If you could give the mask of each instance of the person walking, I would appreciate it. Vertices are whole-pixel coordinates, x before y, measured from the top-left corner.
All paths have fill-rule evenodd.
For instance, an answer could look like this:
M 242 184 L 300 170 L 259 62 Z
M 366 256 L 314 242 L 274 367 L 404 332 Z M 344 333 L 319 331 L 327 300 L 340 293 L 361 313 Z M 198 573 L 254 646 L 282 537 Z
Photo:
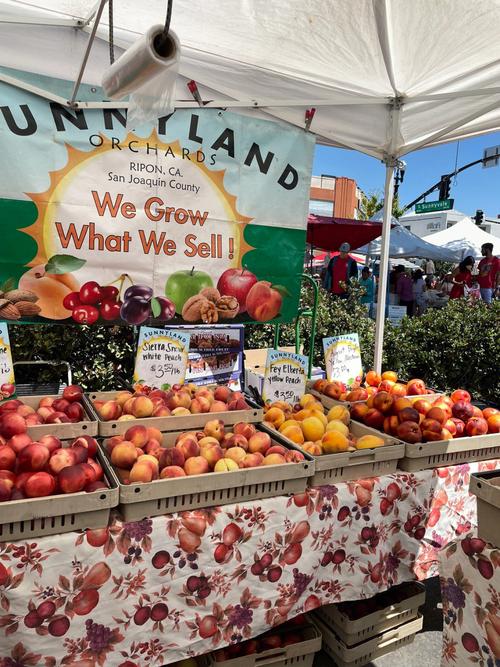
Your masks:
M 449 296 L 453 288 L 453 277 L 451 272 L 447 272 L 444 276 L 441 283 L 440 282 L 439 288 L 440 292 L 444 295 Z
M 424 294 L 426 287 L 423 276 L 423 273 L 421 269 L 416 269 L 413 275 L 413 296 L 415 304 L 415 315 L 422 315 L 426 309 L 426 305 L 425 298 Z
M 434 263 L 432 259 L 428 259 L 425 264 L 425 272 L 426 276 L 431 278 L 431 280 L 434 276 L 435 271 L 435 267 Z
M 474 259 L 472 256 L 468 256 L 460 263 L 453 273 L 453 286 L 450 293 L 450 299 L 455 299 L 467 296 L 468 291 L 472 284 L 472 270 L 474 266 Z
M 348 294 L 347 287 L 352 279 L 357 279 L 358 275 L 357 265 L 355 259 L 349 254 L 350 248 L 349 243 L 345 242 L 340 245 L 339 254 L 332 258 L 328 265 L 323 283 L 323 287 L 339 298 L 347 298 Z
M 491 304 L 495 290 L 500 284 L 500 259 L 493 255 L 493 243 L 484 243 L 481 248 L 481 253 L 483 257 L 480 261 L 478 267 L 479 274 L 478 279 L 481 298 L 486 304 Z
M 375 289 L 375 281 L 373 276 L 368 266 L 364 266 L 361 273 L 361 277 L 359 281 L 360 286 L 366 291 L 361 297 L 360 302 L 363 304 L 368 304 L 369 306 L 368 313 L 370 317 L 372 313 L 372 305 L 374 301 Z
M 402 306 L 406 306 L 407 314 L 409 317 L 413 316 L 414 303 L 413 288 L 413 282 L 409 275 L 406 273 L 403 265 L 398 265 L 396 268 L 396 273 L 397 277 L 396 282 L 396 291 L 399 297 L 399 304 Z

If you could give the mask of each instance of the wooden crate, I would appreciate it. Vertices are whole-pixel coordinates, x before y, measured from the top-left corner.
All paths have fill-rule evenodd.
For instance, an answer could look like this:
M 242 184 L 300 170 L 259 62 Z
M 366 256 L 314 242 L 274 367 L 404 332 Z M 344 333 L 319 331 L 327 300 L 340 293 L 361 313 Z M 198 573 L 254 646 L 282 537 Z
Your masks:
M 412 472 L 473 462 L 500 458 L 500 433 L 468 437 L 463 437 L 450 440 L 422 443 L 405 443 L 405 455 L 399 463 L 399 468 L 405 471 Z
M 75 423 L 51 424 L 43 424 L 28 427 L 27 432 L 35 441 L 40 437 L 48 434 L 53 435 L 61 439 L 68 439 L 77 437 L 81 435 L 97 436 L 98 432 L 98 427 L 97 418 L 84 399 L 83 406 L 85 416 L 83 421 Z M 42 398 L 46 398 L 61 399 L 62 395 L 51 395 L 22 396 L 19 400 L 36 410 Z
M 263 409 L 257 405 L 251 404 L 248 398 L 244 399 L 251 405 L 248 409 L 211 413 L 204 413 L 180 416 L 137 418 L 133 420 L 120 421 L 116 420 L 106 421 L 101 421 L 93 404 L 94 400 L 112 400 L 116 397 L 117 391 L 96 392 L 86 395 L 94 416 L 98 423 L 98 434 L 105 437 L 124 434 L 131 426 L 140 425 L 154 427 L 161 431 L 172 431 L 195 430 L 202 428 L 209 419 L 220 419 L 227 425 L 233 425 L 239 422 L 256 423 L 263 421 Z
M 414 619 L 395 628 L 386 631 L 372 638 L 351 647 L 347 646 L 336 634 L 334 630 L 321 619 L 315 611 L 314 618 L 323 638 L 323 649 L 334 661 L 335 667 L 361 667 L 375 659 L 398 649 L 405 645 L 409 644 L 414 640 L 415 634 L 423 628 L 423 618 L 420 614 Z
M 366 426 L 357 422 L 351 421 L 349 427 L 352 434 L 357 438 L 366 435 L 375 435 L 383 439 L 386 444 L 380 447 L 349 452 L 342 452 L 313 457 L 315 464 L 315 474 L 308 480 L 310 486 L 318 486 L 394 473 L 397 469 L 399 460 L 404 456 L 405 444 L 393 437 Z M 288 446 L 295 444 L 271 428 L 264 424 L 262 427 L 279 440 L 283 441 Z M 305 453 L 299 445 L 294 445 Z
M 213 472 L 197 475 L 153 481 L 149 483 L 141 483 L 121 484 L 112 468 L 112 473 L 119 488 L 119 509 L 125 521 L 136 521 L 148 517 L 173 513 L 198 508 L 205 508 L 283 495 L 302 493 L 306 490 L 308 478 L 314 474 L 314 459 L 305 453 L 306 460 L 302 462 L 235 470 L 221 473 Z M 163 436 L 162 446 L 173 447 L 179 432 L 165 432 Z M 287 448 L 300 451 L 298 447 L 290 443 Z M 284 444 L 274 439 L 274 444 Z
M 304 640 L 287 646 L 282 648 L 272 649 L 258 653 L 239 657 L 222 661 L 216 661 L 214 653 L 209 655 L 209 665 L 215 667 L 267 667 L 271 665 L 275 667 L 312 667 L 315 655 L 321 649 L 322 641 L 321 635 L 317 628 L 312 624 L 300 631 L 304 633 Z M 279 633 L 279 627 L 275 629 Z
M 349 647 L 371 638 L 381 633 L 414 619 L 418 616 L 418 610 L 425 602 L 425 586 L 418 582 L 405 582 L 397 587 L 402 595 L 408 595 L 404 599 L 377 610 L 358 619 L 351 619 L 342 609 L 343 603 L 327 605 L 317 610 L 317 614 L 328 626 L 332 627 L 339 638 Z M 383 594 L 390 594 L 389 590 Z
M 93 529 L 107 526 L 109 522 L 110 510 L 118 505 L 118 485 L 105 457 L 98 451 L 97 458 L 104 471 L 108 489 L 100 489 L 89 493 L 83 492 L 56 495 L 40 498 L 32 498 L 0 502 L 0 542 L 14 541 L 49 535 L 64 533 L 87 528 Z M 62 446 L 69 446 L 70 442 L 64 442 Z
M 469 492 L 477 496 L 477 510 L 478 536 L 495 547 L 500 547 L 500 533 L 499 529 L 500 519 L 500 470 L 496 470 L 478 473 L 473 473 L 470 478 Z

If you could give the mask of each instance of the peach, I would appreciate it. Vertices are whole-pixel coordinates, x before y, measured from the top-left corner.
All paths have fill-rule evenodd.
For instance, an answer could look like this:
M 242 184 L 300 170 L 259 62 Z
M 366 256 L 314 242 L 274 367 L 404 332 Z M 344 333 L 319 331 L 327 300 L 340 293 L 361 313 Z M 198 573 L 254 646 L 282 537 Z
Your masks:
M 382 380 L 378 388 L 378 391 L 385 391 L 390 393 L 391 390 L 395 383 L 395 381 L 387 380 Z
M 307 442 L 302 445 L 302 449 L 308 453 L 314 456 L 320 456 L 323 454 L 323 450 L 321 444 L 317 442 L 309 442 L 311 441 Z
M 349 411 L 345 406 L 338 405 L 332 407 L 329 411 L 327 415 L 327 421 L 335 421 L 333 420 L 341 421 L 348 426 L 350 420 L 350 416 Z
M 284 457 L 289 450 L 285 447 L 281 445 L 273 445 L 266 451 L 266 456 L 271 454 L 273 453 L 277 453 L 283 455 Z
M 378 386 L 382 380 L 382 379 L 381 375 L 377 373 L 373 370 L 371 370 L 366 374 L 365 381 L 369 386 L 378 387 Z
M 442 410 L 445 414 L 447 419 L 452 417 L 452 409 L 453 405 L 451 405 L 445 400 L 443 399 L 439 399 L 433 403 L 433 408 L 438 408 Z M 482 416 L 482 414 L 479 415 Z
M 279 291 L 273 288 L 270 282 L 261 280 L 255 283 L 250 289 L 246 297 L 245 305 L 250 318 L 260 322 L 267 322 L 277 317 L 280 312 L 282 303 L 282 297 Z
M 448 429 L 443 427 L 441 431 L 440 438 L 440 440 L 449 440 L 453 439 L 453 435 L 452 434 Z
M 140 462 L 138 460 L 132 467 L 130 471 L 129 479 L 131 483 L 143 482 L 145 483 L 150 482 L 158 478 L 158 469 L 153 466 L 147 461 Z
M 374 395 L 373 402 L 373 408 L 376 409 L 385 414 L 389 413 L 393 405 L 394 401 L 394 397 L 389 392 L 381 391 Z
M 220 442 L 223 440 L 225 433 L 224 422 L 218 419 L 214 419 L 207 422 L 203 430 L 206 436 L 212 437 L 216 439 Z
M 336 400 L 340 400 L 339 399 L 344 390 L 343 384 L 337 381 L 333 381 L 327 383 L 323 390 L 324 395 L 328 397 L 332 398 Z
M 173 409 L 171 413 L 172 416 L 188 416 L 191 414 L 189 409 L 184 407 L 178 407 L 174 409 Z
M 206 398 L 202 396 L 203 397 L 194 398 L 191 403 L 190 410 L 191 414 L 209 413 L 211 405 L 210 401 Z
M 451 415 L 448 416 L 447 412 L 440 407 L 432 407 L 426 415 L 426 419 L 434 420 L 438 422 L 443 426 Z
M 216 464 L 214 468 L 214 472 L 228 472 L 233 471 L 239 469 L 240 465 L 234 459 L 230 458 L 221 458 Z M 244 459 L 242 459 L 241 463 L 246 459 L 248 455 L 246 454 Z M 244 466 L 247 467 L 253 467 L 251 466 Z
M 186 475 L 190 476 L 194 475 L 203 474 L 209 472 L 210 468 L 208 463 L 206 459 L 202 456 L 193 456 L 185 461 L 184 468 Z
M 324 453 L 328 454 L 340 452 L 347 451 L 349 447 L 349 439 L 343 434 L 338 431 L 334 430 L 332 431 L 327 431 L 323 437 L 321 441 L 321 446 Z
M 441 440 L 442 424 L 438 421 L 434 419 L 430 418 L 425 418 L 420 425 L 421 432 L 423 437 L 425 441 L 437 441 Z
M 12 494 L 14 490 L 14 484 L 10 478 L 0 478 L 0 502 L 8 501 L 11 500 Z
M 147 427 L 147 434 L 148 440 L 152 440 L 151 439 L 159 441 L 161 444 L 163 437 L 162 433 L 158 428 L 154 427 Z
M 214 413 L 223 412 L 227 411 L 228 407 L 226 403 L 219 401 L 215 400 L 210 407 L 210 412 Z
M 215 388 L 214 395 L 214 399 L 217 401 L 221 401 L 227 403 L 232 396 L 232 390 L 228 387 L 224 385 L 220 385 Z
M 237 398 L 239 399 L 234 398 L 228 402 L 226 409 L 230 411 L 241 410 L 245 410 L 249 408 L 248 404 L 244 398 Z
M 302 444 L 305 440 L 303 432 L 300 423 L 295 422 L 295 423 L 285 426 L 286 422 L 284 423 L 280 429 L 280 433 L 287 438 L 296 444 Z M 257 439 L 259 434 L 258 433 L 252 437 L 249 442 L 249 451 L 262 451 L 258 449 L 252 450 L 251 446 L 252 440 Z
M 40 399 L 39 403 L 38 408 L 45 407 L 52 407 L 53 403 L 55 399 L 47 396 Z
M 470 393 L 465 390 L 461 389 L 456 389 L 458 390 L 453 391 L 451 395 L 450 396 L 452 403 L 456 403 L 460 401 L 469 402 L 469 404 L 471 400 L 471 396 Z
M 143 450 L 146 454 L 150 454 L 159 459 L 161 454 L 163 450 L 161 443 L 157 440 L 151 438 L 146 444 Z
M 91 458 L 89 458 L 87 463 L 94 469 L 95 479 L 97 481 L 101 480 L 103 478 L 104 474 L 102 467 L 98 462 Z
M 86 482 L 85 487 L 86 487 L 90 484 L 96 481 L 95 471 L 94 469 L 90 464 L 86 463 L 83 463 L 79 465 L 81 465 L 86 477 Z
M 0 446 L 0 470 L 13 470 L 15 466 L 16 460 L 16 453 L 11 447 L 7 445 Z
M 457 427 L 455 423 L 452 419 L 448 419 L 444 424 L 444 428 L 448 430 L 451 434 L 453 436 L 455 436 L 457 432 Z
M 325 387 L 328 383 L 327 379 L 322 378 L 324 379 L 319 379 L 315 381 L 312 387 L 313 390 L 319 392 L 319 393 L 323 393 Z
M 487 418 L 488 430 L 489 433 L 500 433 L 500 413 L 493 413 Z
M 132 415 L 132 411 L 135 399 L 134 395 L 132 397 L 126 400 L 122 407 L 122 413 L 124 414 L 128 414 Z M 94 404 L 100 413 L 100 409 L 102 409 L 102 405 L 101 404 L 101 408 L 98 409 L 97 405 L 97 401 L 95 401 Z
M 77 423 L 83 420 L 85 416 L 84 412 L 83 407 L 80 403 L 71 403 L 65 411 L 66 415 L 67 415 L 72 423 Z
M 200 453 L 203 458 L 205 458 L 210 468 L 213 469 L 215 465 L 220 459 L 224 458 L 224 451 L 220 445 L 212 444 L 202 448 Z
M 41 418 L 38 414 L 33 414 L 35 415 L 28 415 L 25 419 L 27 427 L 35 426 L 43 423 L 42 419 Z
M 71 444 L 72 447 L 78 445 L 84 447 L 88 450 L 88 457 L 95 457 L 98 447 L 97 441 L 94 437 L 90 436 L 83 435 L 75 439 Z M 43 441 L 43 437 L 39 440 L 42 444 L 46 444 Z M 54 437 L 52 436 L 44 436 L 47 437 Z M 61 446 L 60 441 L 59 442 L 59 446 Z M 54 440 L 58 440 L 57 438 Z
M 205 387 L 200 389 L 195 392 L 194 397 L 196 398 L 200 398 L 202 397 L 206 399 L 210 404 L 211 405 L 215 399 L 213 394 L 209 389 Z
M 58 398 L 53 401 L 52 406 L 56 412 L 66 412 L 70 405 L 70 402 L 62 398 Z
M 261 465 L 263 460 L 264 460 L 264 456 L 259 452 L 252 453 L 246 454 L 244 458 L 240 461 L 239 466 L 241 468 L 248 468 L 257 467 Z
M 114 447 L 111 453 L 111 461 L 116 467 L 121 468 L 130 469 L 136 461 L 139 455 L 138 453 L 138 449 L 132 442 L 124 441 Z
M 31 415 L 35 415 L 36 413 L 35 409 L 28 405 L 23 404 L 17 408 L 17 409 L 16 413 L 25 418 Z
M 16 475 L 13 471 L 9 470 L 0 470 L 0 480 L 9 480 L 12 484 L 12 486 L 14 486 L 16 481 Z
M 412 379 L 406 384 L 407 395 L 411 396 L 416 395 L 423 395 L 427 393 L 426 385 L 424 381 L 420 379 Z
M 50 457 L 48 464 L 48 469 L 52 474 L 56 475 L 63 469 L 68 466 L 75 465 L 76 461 L 75 457 L 75 453 L 72 449 L 68 448 L 66 449 L 59 449 L 54 452 Z
M 349 428 L 342 422 L 338 420 L 334 420 L 329 422 L 326 429 L 326 432 L 336 431 L 342 434 L 347 438 L 349 434 Z M 311 440 L 319 440 L 322 438 L 318 437 Z
M 174 410 L 175 408 L 182 407 L 188 409 L 190 408 L 192 400 L 189 392 L 182 391 L 178 391 L 170 395 L 166 403 L 167 407 L 171 410 Z
M 50 460 L 50 452 L 46 447 L 38 443 L 34 442 L 33 443 L 22 449 L 17 458 L 18 466 L 19 471 L 30 471 L 34 472 L 42 470 Z
M 469 419 L 473 416 L 473 407 L 470 402 L 460 400 L 455 402 L 452 408 L 452 412 L 453 416 L 463 421 L 467 421 Z
M 468 436 L 476 436 L 486 434 L 488 431 L 488 422 L 484 418 L 480 417 L 471 417 L 467 422 L 465 427 L 465 431 Z
M 220 444 L 219 442 L 216 438 L 209 436 L 204 436 L 197 440 L 197 442 L 200 448 L 205 447 L 211 444 L 217 444 L 215 445 L 221 444 L 221 446 L 223 446 L 224 440 Z M 178 442 L 182 442 L 183 438 Z
M 137 463 L 146 463 L 150 464 L 153 468 L 157 470 L 159 467 L 159 463 L 158 459 L 154 456 L 149 454 L 140 454 L 136 462 Z
M 15 435 L 26 433 L 27 429 L 26 423 L 24 418 L 16 413 L 12 412 L 8 412 L 3 415 L 1 423 L 1 433 L 4 437 L 8 439 Z
M 248 441 L 252 435 L 256 434 L 256 427 L 252 424 L 244 422 L 239 422 L 233 426 L 233 433 L 243 435 Z
M 70 403 L 79 402 L 83 401 L 83 391 L 81 387 L 77 385 L 70 385 L 65 387 L 63 391 L 62 398 Z
M 248 452 L 248 440 L 242 435 L 232 433 L 234 434 L 226 434 L 221 444 L 225 448 L 230 449 L 228 448 L 238 447 Z
M 51 424 L 70 423 L 70 419 L 69 418 L 65 413 L 61 412 L 53 412 L 46 418 L 45 423 L 47 424 Z
M 413 407 L 421 414 L 426 415 L 428 411 L 432 408 L 432 406 L 431 402 L 425 399 L 419 399 L 413 402 Z
M 393 382 L 396 383 L 398 379 L 398 374 L 394 371 L 384 371 L 381 376 L 381 380 L 383 381 L 388 380 Z
M 299 410 L 291 415 L 287 415 L 286 420 L 280 425 L 279 429 L 281 432 L 281 427 L 291 421 L 298 421 L 302 422 L 306 418 L 313 416 L 314 410 L 308 407 Z
M 357 440 L 355 445 L 356 449 L 367 449 L 376 448 L 384 445 L 384 441 L 381 437 L 374 435 L 364 435 Z
M 36 294 L 38 298 L 37 305 L 40 309 L 40 316 L 53 320 L 63 320 L 68 318 L 69 312 L 63 305 L 64 298 L 72 292 L 78 292 L 80 288 L 79 284 L 71 273 L 58 274 L 53 274 L 45 273 L 45 264 L 40 264 L 33 267 L 23 274 L 19 280 L 18 287 L 21 290 L 27 290 Z
M 385 417 L 383 425 L 383 429 L 385 433 L 392 435 L 396 435 L 397 431 L 397 428 L 399 424 L 399 420 L 396 415 L 393 415 Z
M 262 465 L 276 465 L 285 464 L 286 462 L 285 457 L 281 454 L 277 453 L 273 453 L 271 454 L 267 454 L 262 462 Z
M 409 443 L 416 443 L 422 441 L 422 433 L 419 426 L 417 422 L 411 421 L 404 421 L 399 424 L 397 430 L 397 437 Z
M 352 404 L 350 411 L 350 415 L 352 419 L 360 422 L 364 422 L 365 417 L 368 412 L 370 408 L 364 403 L 358 403 L 353 405 Z
M 116 401 L 111 400 L 103 403 L 99 411 L 100 418 L 104 421 L 109 421 L 118 419 L 122 414 L 122 410 L 120 406 Z
M 174 447 L 181 451 L 184 456 L 185 460 L 187 460 L 191 457 L 198 457 L 200 453 L 200 447 L 198 441 L 193 438 L 185 438 L 177 443 Z
M 275 407 L 271 407 L 265 414 L 266 421 L 271 423 L 275 428 L 279 428 L 285 420 L 285 413 L 279 408 Z
M 154 410 L 154 406 L 151 400 L 146 396 L 141 396 L 134 399 L 132 406 L 132 414 L 137 418 L 146 418 L 151 416 Z
M 286 463 L 296 463 L 301 462 L 306 460 L 304 455 L 303 453 L 296 450 L 289 450 L 286 452 L 285 459 Z
M 370 408 L 367 412 L 364 417 L 364 423 L 369 426 L 373 428 L 379 429 L 383 428 L 384 414 L 375 408 Z
M 56 482 L 53 476 L 46 472 L 37 472 L 32 474 L 27 478 L 23 488 L 23 491 L 26 496 L 31 498 L 48 496 L 54 493 L 56 486 Z M 85 480 L 85 475 L 83 475 L 83 476 Z
M 122 409 L 127 401 L 132 398 L 133 398 L 133 394 L 131 392 L 127 391 L 121 391 L 116 394 L 115 400 Z
M 396 382 L 391 388 L 390 390 L 390 394 L 394 397 L 405 397 L 407 394 L 407 386 L 404 384 Z
M 90 483 L 85 486 L 84 490 L 87 494 L 88 493 L 103 489 L 107 489 L 108 487 L 106 483 L 100 480 L 96 480 L 96 481 Z
M 246 451 L 244 448 L 237 446 L 232 446 L 226 450 L 224 455 L 226 459 L 228 458 L 234 461 L 239 464 L 243 460 L 246 455 Z
M 88 452 L 87 448 L 81 445 L 77 444 L 70 447 L 73 452 L 75 457 L 75 463 L 86 463 L 88 459 Z
M 159 459 L 159 464 L 160 470 L 166 467 L 180 467 L 182 468 L 185 462 L 185 457 L 183 451 L 175 446 L 176 447 L 167 447 L 162 449 Z
M 414 422 L 419 424 L 420 420 L 420 414 L 415 408 L 411 407 L 407 407 L 399 411 L 397 415 L 400 423 L 410 421 Z
M 325 432 L 325 426 L 319 418 L 312 416 L 314 417 L 309 417 L 302 421 L 301 426 L 304 437 L 307 440 L 313 441 L 318 440 L 322 438 Z
M 135 420 L 135 417 L 133 415 L 129 414 L 122 414 L 118 419 L 117 421 L 121 422 L 124 421 L 130 421 Z
M 473 406 L 473 417 L 483 418 L 483 416 L 482 412 L 480 408 L 476 406 Z
M 365 401 L 368 397 L 368 393 L 365 388 L 359 387 L 347 393 L 346 400 L 354 402 L 357 401 Z
M 58 485 L 62 493 L 76 493 L 82 491 L 87 483 L 87 479 L 84 468 L 80 463 L 75 465 L 66 467 L 61 470 L 58 476 Z M 33 478 L 30 478 L 25 485 L 26 491 L 28 492 L 27 486 L 31 482 Z
M 126 440 L 133 443 L 136 447 L 143 448 L 146 444 L 149 438 L 148 431 L 146 427 L 142 425 L 135 425 L 127 429 L 124 436 Z
M 500 414 L 500 411 L 497 409 L 492 407 L 488 407 L 483 410 L 482 411 L 482 416 L 487 420 L 492 416 L 496 414 Z
M 124 435 L 116 435 L 111 437 L 105 441 L 105 445 L 108 452 L 109 453 L 111 453 L 114 447 L 118 444 L 119 444 L 125 440 L 123 436 Z
M 130 471 L 129 469 L 115 468 L 115 472 L 121 484 L 126 484 L 127 486 L 130 482 L 129 479 Z
M 160 474 L 160 479 L 180 477 L 187 476 L 183 468 L 175 465 L 171 465 L 163 468 Z
M 171 415 L 171 412 L 166 406 L 162 405 L 157 405 L 159 406 L 155 406 L 153 412 L 151 416 L 154 417 L 167 417 Z
M 323 425 L 325 429 L 327 425 L 329 420 L 324 412 L 324 410 L 323 406 L 321 406 L 317 408 L 313 408 L 311 411 L 311 417 L 316 417 L 314 418 L 318 419 Z M 346 408 L 345 408 L 347 412 L 348 414 L 348 409 Z M 344 406 L 339 406 L 342 407 Z
M 271 446 L 272 443 L 271 438 L 267 433 L 261 431 L 257 431 L 254 435 L 252 435 L 248 442 L 248 449 L 249 453 L 260 453 L 265 455 L 267 451 Z M 300 432 L 302 435 L 302 432 L 298 426 Z

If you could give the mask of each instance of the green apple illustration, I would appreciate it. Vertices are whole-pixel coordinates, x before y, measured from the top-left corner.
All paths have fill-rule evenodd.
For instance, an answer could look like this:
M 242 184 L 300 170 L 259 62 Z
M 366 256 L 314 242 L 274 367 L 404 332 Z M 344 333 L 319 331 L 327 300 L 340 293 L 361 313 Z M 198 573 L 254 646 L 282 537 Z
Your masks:
M 213 287 L 213 282 L 211 277 L 206 273 L 202 271 L 195 271 L 194 267 L 190 270 L 180 270 L 170 275 L 166 283 L 165 290 L 165 295 L 174 303 L 177 314 L 181 314 L 184 305 L 187 300 L 198 293 L 203 289 L 209 287 Z

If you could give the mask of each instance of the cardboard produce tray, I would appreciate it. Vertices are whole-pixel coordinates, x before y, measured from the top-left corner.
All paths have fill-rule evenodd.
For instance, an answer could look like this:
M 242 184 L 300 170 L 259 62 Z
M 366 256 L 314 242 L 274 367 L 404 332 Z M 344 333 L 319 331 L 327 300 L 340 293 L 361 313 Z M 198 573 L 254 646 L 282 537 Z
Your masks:
M 321 649 L 322 643 L 322 636 L 316 627 L 312 624 L 303 628 L 304 640 L 287 646 L 282 648 L 272 649 L 258 653 L 226 660 L 224 661 L 216 661 L 214 654 L 210 654 L 209 659 L 209 665 L 215 667 L 267 667 L 271 665 L 275 667 L 312 667 L 315 655 Z M 279 633 L 279 627 L 275 630 Z
M 405 455 L 399 463 L 399 468 L 405 471 L 412 472 L 473 462 L 500 458 L 500 433 L 495 433 L 470 437 L 462 437 L 450 440 L 423 443 L 405 444 Z
M 478 536 L 495 547 L 500 547 L 500 533 L 498 527 L 500 523 L 500 470 L 494 470 L 480 473 L 473 473 L 470 478 L 469 492 L 477 496 L 477 508 Z
M 339 638 L 349 647 L 371 638 L 385 631 L 401 625 L 417 617 L 419 607 L 425 604 L 425 586 L 418 582 L 409 582 L 397 587 L 404 593 L 406 588 L 408 597 L 404 599 L 377 610 L 358 619 L 352 619 L 342 611 L 342 603 L 327 605 L 317 610 L 317 614 L 328 626 L 332 627 Z
M 351 647 L 347 646 L 335 633 L 333 629 L 329 626 L 315 613 L 314 615 L 315 621 L 323 637 L 323 649 L 334 661 L 335 667 L 361 667 L 375 659 L 409 644 L 414 640 L 415 634 L 423 628 L 423 618 L 420 614 L 414 619 L 395 628 L 386 631 L 370 639 Z
M 42 424 L 28 427 L 27 432 L 34 440 L 48 434 L 53 435 L 61 439 L 68 439 L 77 437 L 81 435 L 97 436 L 98 432 L 98 427 L 97 418 L 84 397 L 83 406 L 85 416 L 83 421 L 75 423 L 51 424 Z M 28 405 L 36 410 L 42 398 L 46 398 L 61 399 L 62 395 L 53 394 L 47 395 L 23 396 L 19 398 L 24 404 Z
M 329 409 L 337 405 L 341 405 L 350 409 L 351 406 L 357 403 L 361 403 L 365 402 L 364 400 L 360 401 L 342 401 L 328 397 L 312 388 L 314 382 L 308 381 L 306 384 L 306 392 L 311 394 L 320 400 L 324 407 Z M 420 399 L 435 400 L 444 392 L 437 392 L 432 394 L 409 396 L 404 396 L 412 401 Z
M 308 479 L 309 486 L 318 486 L 359 479 L 390 474 L 396 472 L 399 460 L 404 456 L 405 444 L 393 437 L 354 421 L 350 421 L 349 429 L 356 438 L 365 435 L 375 435 L 382 438 L 386 444 L 376 448 L 359 450 L 352 452 L 342 452 L 313 457 L 315 464 L 315 474 Z M 293 445 L 306 455 L 299 445 L 295 445 L 290 440 L 271 428 L 264 425 L 261 427 L 288 446 Z
M 205 508 L 283 495 L 302 493 L 306 490 L 308 478 L 314 474 L 314 459 L 305 453 L 306 460 L 302 462 L 243 469 L 227 472 L 214 472 L 183 477 L 156 480 L 148 483 L 121 484 L 110 463 L 110 471 L 119 489 L 119 509 L 125 521 L 136 521 L 144 518 L 199 508 Z M 163 447 L 173 447 L 178 432 L 168 432 L 163 434 Z M 300 451 L 298 447 L 290 443 L 287 448 Z M 275 439 L 273 444 L 283 444 Z
M 110 510 L 118 505 L 118 485 L 106 459 L 102 452 L 98 450 L 97 459 L 103 468 L 105 480 L 110 488 L 87 493 L 82 491 L 77 493 L 53 495 L 41 498 L 32 498 L 0 502 L 0 542 L 13 541 L 69 532 L 87 528 L 93 529 L 107 526 L 109 522 Z M 69 446 L 69 442 L 65 442 L 62 446 Z
M 203 427 L 209 419 L 220 419 L 227 425 L 232 425 L 239 422 L 256 423 L 263 421 L 263 409 L 245 398 L 250 407 L 245 410 L 238 410 L 213 413 L 204 413 L 181 416 L 151 417 L 122 421 L 115 420 L 107 421 L 101 421 L 97 411 L 93 404 L 94 400 L 114 400 L 118 391 L 109 392 L 94 392 L 86 395 L 90 408 L 98 426 L 98 434 L 104 437 L 109 437 L 113 435 L 123 435 L 131 426 L 141 425 L 154 427 L 161 431 L 173 431 L 194 430 Z

